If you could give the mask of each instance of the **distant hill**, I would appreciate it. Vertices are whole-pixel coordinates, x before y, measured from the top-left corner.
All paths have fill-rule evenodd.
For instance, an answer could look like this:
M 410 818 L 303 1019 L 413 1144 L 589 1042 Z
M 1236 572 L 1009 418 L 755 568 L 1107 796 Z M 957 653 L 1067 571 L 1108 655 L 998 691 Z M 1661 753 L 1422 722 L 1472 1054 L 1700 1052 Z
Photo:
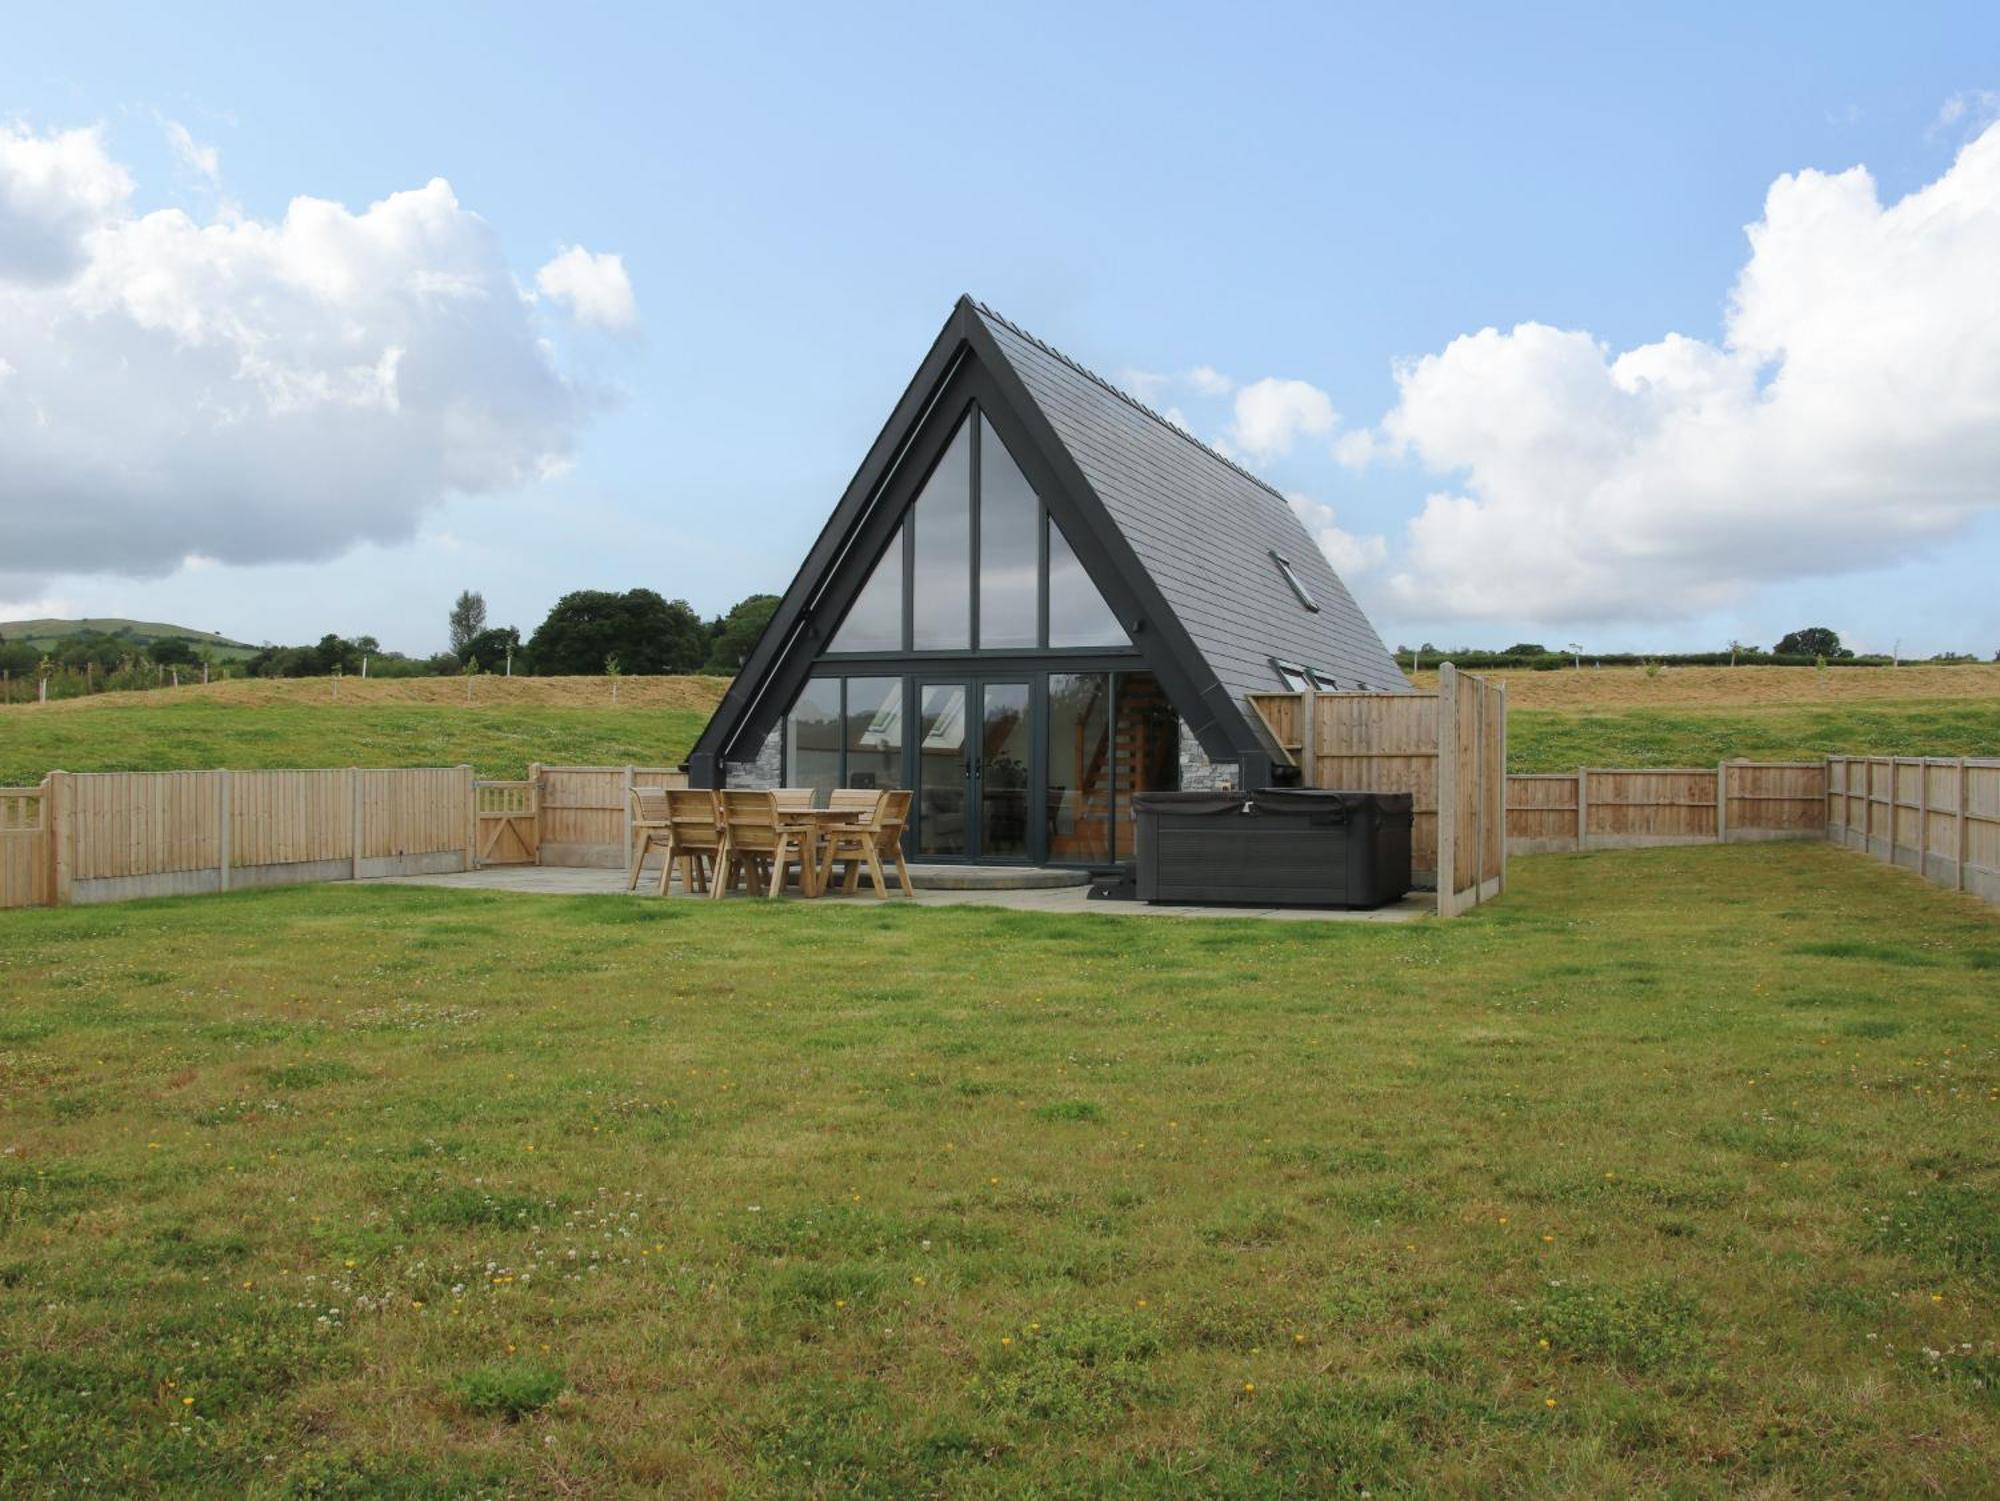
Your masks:
M 258 647 L 211 632 L 174 624 L 109 617 L 67 620 L 49 618 L 0 622 L 0 640 L 24 642 L 48 650 L 68 637 L 85 633 L 102 633 L 128 640 L 139 648 L 164 639 L 184 639 L 197 646 L 209 647 L 220 657 L 246 656 L 256 651 Z

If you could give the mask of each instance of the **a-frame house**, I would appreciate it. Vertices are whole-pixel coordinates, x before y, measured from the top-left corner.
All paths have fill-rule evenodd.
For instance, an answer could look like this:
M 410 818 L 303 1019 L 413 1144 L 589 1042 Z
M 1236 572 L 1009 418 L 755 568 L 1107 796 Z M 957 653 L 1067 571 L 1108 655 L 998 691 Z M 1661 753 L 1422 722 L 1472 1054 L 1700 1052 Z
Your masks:
M 694 786 L 913 787 L 911 858 L 1110 866 L 1131 859 L 1131 795 L 1140 790 L 1266 785 L 1280 754 L 1245 695 L 1313 686 L 1326 691 L 1407 691 L 1407 680 L 1281 494 L 1114 387 L 968 297 L 960 299 L 693 751 L 688 768 Z

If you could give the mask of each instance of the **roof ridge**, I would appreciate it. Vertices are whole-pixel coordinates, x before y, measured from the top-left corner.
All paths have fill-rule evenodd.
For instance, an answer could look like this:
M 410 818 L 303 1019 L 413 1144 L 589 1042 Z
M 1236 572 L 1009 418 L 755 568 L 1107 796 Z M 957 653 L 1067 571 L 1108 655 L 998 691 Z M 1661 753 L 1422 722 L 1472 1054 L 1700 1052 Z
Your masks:
M 1204 454 L 1225 466 L 1289 506 L 1289 501 L 1276 487 L 1217 450 L 1115 384 L 980 301 L 971 298 L 973 307 L 983 316 L 1005 328 L 1192 445 Z

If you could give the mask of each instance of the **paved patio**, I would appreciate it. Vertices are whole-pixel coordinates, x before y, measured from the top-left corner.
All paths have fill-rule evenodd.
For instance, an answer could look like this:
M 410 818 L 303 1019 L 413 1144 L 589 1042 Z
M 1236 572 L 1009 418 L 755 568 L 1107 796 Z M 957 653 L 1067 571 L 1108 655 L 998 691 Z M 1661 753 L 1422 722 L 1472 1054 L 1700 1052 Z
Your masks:
M 913 867 L 915 898 L 891 897 L 889 903 L 924 907 L 975 906 L 1056 914 L 1198 919 L 1264 919 L 1285 921 L 1390 923 L 1407 921 L 1435 910 L 1431 892 L 1412 893 L 1399 902 L 1373 911 L 1277 908 L 1168 906 L 1128 901 L 1091 901 L 1083 883 L 1036 889 L 941 889 L 924 885 L 922 867 Z M 399 884 L 560 895 L 628 895 L 623 870 L 565 867 L 496 866 L 463 873 L 379 878 L 361 884 Z M 876 904 L 880 900 L 869 893 L 854 896 L 830 895 L 819 900 L 836 907 Z M 655 901 L 655 877 L 650 872 L 641 879 L 636 897 Z M 677 886 L 671 900 L 685 900 Z M 757 900 L 732 895 L 728 901 Z

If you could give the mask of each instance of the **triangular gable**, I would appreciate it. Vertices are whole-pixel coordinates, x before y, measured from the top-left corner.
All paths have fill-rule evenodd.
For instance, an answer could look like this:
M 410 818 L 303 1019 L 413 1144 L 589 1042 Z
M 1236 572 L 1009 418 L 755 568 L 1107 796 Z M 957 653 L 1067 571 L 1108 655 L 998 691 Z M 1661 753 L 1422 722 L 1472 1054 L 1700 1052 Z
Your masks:
M 1094 587 L 1128 634 L 1133 647 L 1210 754 L 1226 758 L 1258 753 L 1263 745 L 1234 696 L 1220 684 L 1049 421 L 1023 386 L 975 304 L 962 297 L 826 525 L 695 748 L 689 764 L 697 784 L 713 784 L 723 760 L 748 756 L 776 722 L 863 599 L 865 588 L 956 434 L 960 412 L 971 402 L 986 416 Z

